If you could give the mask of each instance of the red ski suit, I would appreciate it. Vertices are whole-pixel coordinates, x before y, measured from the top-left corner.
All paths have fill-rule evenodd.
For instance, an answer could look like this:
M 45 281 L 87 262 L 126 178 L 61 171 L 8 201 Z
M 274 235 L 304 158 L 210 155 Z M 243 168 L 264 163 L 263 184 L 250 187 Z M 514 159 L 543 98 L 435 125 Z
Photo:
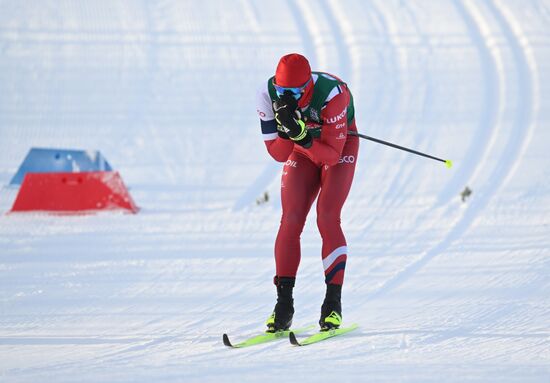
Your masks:
M 276 160 L 284 163 L 281 181 L 282 217 L 275 245 L 276 275 L 280 277 L 296 277 L 301 256 L 300 238 L 307 216 L 314 201 L 317 196 L 317 224 L 322 240 L 322 257 L 326 284 L 343 284 L 347 252 L 346 240 L 341 227 L 341 211 L 350 189 L 354 174 L 360 140 L 355 136 L 348 136 L 347 131 L 357 131 L 354 118 L 348 124 L 346 110 L 351 101 L 351 95 L 346 85 L 341 83 L 329 94 L 320 113 L 321 129 L 321 136 L 314 139 L 311 147 L 306 149 L 290 140 L 281 138 L 277 133 L 271 99 L 266 85 L 260 88 L 257 95 L 257 111 L 260 117 L 264 141 L 269 154 Z M 305 111 L 308 105 L 300 105 L 312 98 L 313 84 L 300 101 L 299 107 Z M 318 75 L 313 74 L 313 83 L 317 82 Z M 306 122 L 308 128 L 320 127 L 310 124 Z

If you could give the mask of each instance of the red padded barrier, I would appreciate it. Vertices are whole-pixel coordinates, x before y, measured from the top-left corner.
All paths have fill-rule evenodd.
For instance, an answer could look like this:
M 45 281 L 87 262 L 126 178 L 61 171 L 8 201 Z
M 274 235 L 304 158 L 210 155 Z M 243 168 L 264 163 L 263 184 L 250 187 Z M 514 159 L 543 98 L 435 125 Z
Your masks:
M 100 172 L 62 173 L 27 173 L 24 179 L 12 208 L 11 212 L 38 211 L 71 212 L 80 212 L 106 210 L 126 210 L 132 213 L 137 213 L 138 209 L 131 197 L 118 172 L 108 171 Z

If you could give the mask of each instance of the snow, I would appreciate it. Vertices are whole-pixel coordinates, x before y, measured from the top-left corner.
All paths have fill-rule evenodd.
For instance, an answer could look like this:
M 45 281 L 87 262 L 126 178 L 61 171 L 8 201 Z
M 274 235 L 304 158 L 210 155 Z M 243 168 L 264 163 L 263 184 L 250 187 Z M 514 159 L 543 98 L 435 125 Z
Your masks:
M 31 146 L 99 150 L 120 174 L 141 211 L 136 215 L 112 213 L 77 216 L 34 214 L 3 214 L 0 218 L 0 380 L 8 382 L 144 382 L 323 381 L 438 382 L 443 381 L 550 382 L 550 26 L 550 3 L 542 1 L 499 0 L 391 1 L 386 0 L 258 1 L 33 1 L 0 3 L 0 212 L 8 212 L 18 191 L 7 185 Z M 275 302 L 273 246 L 280 216 L 278 193 L 281 166 L 267 157 L 254 108 L 255 88 L 273 73 L 279 56 L 294 51 L 308 55 L 314 69 L 332 72 L 346 79 L 354 93 L 358 128 L 363 133 L 453 160 L 453 167 L 362 140 L 355 180 L 342 217 L 350 251 L 343 297 L 344 321 L 362 326 L 353 333 L 309 347 L 293 348 L 286 341 L 239 350 L 225 349 L 220 337 L 226 331 L 235 342 L 260 331 Z M 296 326 L 317 322 L 324 289 L 319 236 L 312 211 L 302 237 L 303 255 L 295 294 Z M 460 194 L 467 185 L 473 192 L 463 203 Z

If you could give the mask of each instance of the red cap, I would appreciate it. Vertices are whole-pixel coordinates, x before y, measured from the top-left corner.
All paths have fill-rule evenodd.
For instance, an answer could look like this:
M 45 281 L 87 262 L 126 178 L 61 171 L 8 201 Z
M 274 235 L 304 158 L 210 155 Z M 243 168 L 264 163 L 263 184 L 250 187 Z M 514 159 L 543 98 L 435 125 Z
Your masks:
M 308 60 L 302 55 L 296 53 L 292 53 L 282 57 L 277 66 L 275 77 L 275 83 L 280 86 L 285 87 L 299 87 L 305 84 L 311 78 L 311 69 Z

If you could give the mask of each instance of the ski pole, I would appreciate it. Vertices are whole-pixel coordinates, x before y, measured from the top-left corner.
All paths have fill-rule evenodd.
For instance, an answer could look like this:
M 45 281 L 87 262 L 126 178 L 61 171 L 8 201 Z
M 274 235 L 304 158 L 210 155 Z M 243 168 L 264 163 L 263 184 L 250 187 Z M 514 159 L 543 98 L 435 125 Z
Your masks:
M 392 143 L 382 140 L 375 138 L 353 131 L 348 131 L 348 135 L 356 136 L 368 140 L 385 145 L 409 152 L 415 154 L 435 160 L 445 163 L 448 168 L 452 167 L 452 160 L 447 160 L 440 158 L 421 152 L 408 148 Z

